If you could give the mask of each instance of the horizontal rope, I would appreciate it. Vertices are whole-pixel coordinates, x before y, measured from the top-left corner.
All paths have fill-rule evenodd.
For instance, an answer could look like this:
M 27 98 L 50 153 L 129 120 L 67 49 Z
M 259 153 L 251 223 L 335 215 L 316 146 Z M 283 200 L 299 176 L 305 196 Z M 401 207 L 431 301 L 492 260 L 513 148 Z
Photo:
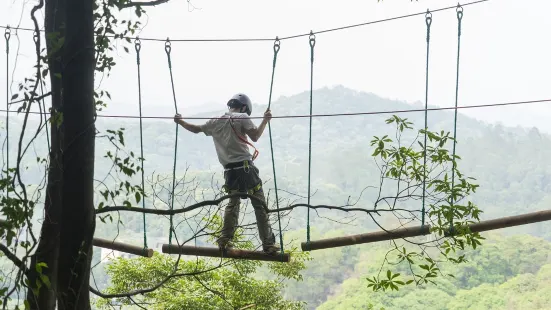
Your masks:
M 369 25 L 402 19 L 426 14 L 427 11 L 398 16 L 355 24 L 322 30 L 315 32 L 311 32 L 314 34 L 319 34 L 337 31 Z M 268 41 L 272 42 L 274 40 L 275 36 L 268 38 L 222 38 L 200 39 L 170 39 L 171 42 L 257 42 Z M 278 38 L 281 40 L 288 40 L 308 36 L 311 34 L 310 32 L 306 33 L 282 37 Z M 0 26 L 0 28 L 9 28 L 13 30 L 35 31 L 34 29 L 21 27 Z M 445 7 L 430 11 L 433 13 L 457 8 L 457 6 L 451 6 Z M 164 42 L 168 39 L 152 38 L 139 38 L 143 41 L 153 41 Z M 460 5 L 463 7 L 489 1 L 491 0 L 479 0 Z M 133 37 L 119 37 L 123 39 L 136 39 Z M 112 35 L 106 35 L 106 37 L 115 37 Z M 42 28 L 40 31 L 44 31 Z
M 373 115 L 382 114 L 407 113 L 417 112 L 434 111 L 449 110 L 462 109 L 481 108 L 505 106 L 535 103 L 544 103 L 551 102 L 551 99 L 543 99 L 539 100 L 533 100 L 490 104 L 485 104 L 465 106 L 449 107 L 445 107 L 422 109 L 392 110 L 388 111 L 359 112 L 347 113 L 323 114 L 314 114 L 310 117 L 325 117 L 348 116 Z M 102 115 L 98 114 L 97 117 L 106 118 L 139 119 L 141 116 L 121 115 Z M 272 119 L 310 118 L 309 114 L 305 115 L 272 116 Z M 185 119 L 207 120 L 212 119 L 224 119 L 221 117 L 188 117 L 180 116 L 180 118 Z M 142 116 L 141 119 L 173 119 L 175 116 Z M 262 119 L 264 116 L 251 116 L 250 119 Z M 48 113 L 42 113 L 29 111 L 29 114 L 50 114 Z M 14 111 L 0 110 L 2 112 L 18 113 L 20 112 Z

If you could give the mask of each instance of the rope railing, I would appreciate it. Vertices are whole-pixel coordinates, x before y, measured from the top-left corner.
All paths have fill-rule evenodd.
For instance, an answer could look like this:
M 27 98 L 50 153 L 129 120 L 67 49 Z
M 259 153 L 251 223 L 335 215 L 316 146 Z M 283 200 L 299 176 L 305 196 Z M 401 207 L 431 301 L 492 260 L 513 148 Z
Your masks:
M 315 32 L 311 32 L 314 34 L 320 34 L 338 31 L 387 22 L 413 17 L 425 14 L 426 10 L 422 12 L 414 13 L 402 15 L 354 24 L 331 28 L 326 29 Z M 250 42 L 267 42 L 265 41 L 273 42 L 275 35 L 269 38 L 265 37 L 259 38 L 215 38 L 193 39 L 189 39 L 185 38 L 181 39 L 172 39 L 171 42 Z M 298 34 L 280 37 L 280 40 L 289 40 L 309 36 L 312 33 L 302 33 Z M 491 0 L 478 0 L 462 4 L 463 7 L 471 5 L 474 5 L 489 1 Z M 439 8 L 440 9 L 431 10 L 431 12 L 439 12 L 457 8 L 456 5 Z M 167 39 L 155 38 L 141 38 L 142 41 L 150 41 L 165 42 Z M 34 31 L 34 29 L 23 27 L 10 27 L 14 30 Z M 116 37 L 124 40 L 129 39 L 133 40 L 134 37 L 118 36 Z M 107 35 L 104 37 L 110 37 L 115 38 L 115 35 Z M 7 26 L 0 26 L 0 28 L 7 28 L 11 26 L 5 25 Z
M 380 111 L 358 112 L 340 113 L 318 114 L 311 114 L 272 116 L 272 120 L 275 119 L 310 118 L 311 117 L 315 118 L 328 117 L 339 117 L 356 116 L 369 115 L 390 114 L 419 112 L 432 111 L 459 110 L 463 109 L 484 108 L 508 106 L 520 105 L 538 103 L 551 103 L 551 98 L 549 99 L 541 99 L 517 101 L 505 102 L 489 104 L 485 104 L 445 107 L 441 107 L 422 109 L 410 109 L 396 110 Z M 173 120 L 175 116 L 146 116 L 124 115 L 97 114 L 97 118 L 110 118 L 133 119 L 168 119 Z M 179 118 L 186 120 L 203 120 L 218 119 L 218 117 L 204 117 L 182 116 Z M 28 111 L 29 114 L 39 115 L 44 113 L 32 111 Z M 262 119 L 264 116 L 250 116 L 251 119 Z M 16 111 L 8 111 L 11 113 L 21 113 Z M 0 109 L 0 112 L 7 112 L 7 110 Z

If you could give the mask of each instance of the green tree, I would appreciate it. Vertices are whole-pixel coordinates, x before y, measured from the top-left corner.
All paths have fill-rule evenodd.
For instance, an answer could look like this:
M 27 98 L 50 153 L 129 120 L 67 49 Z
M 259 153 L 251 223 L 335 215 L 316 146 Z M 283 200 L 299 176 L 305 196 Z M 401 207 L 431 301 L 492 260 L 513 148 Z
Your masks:
M 360 260 L 350 278 L 344 281 L 337 289 L 338 293 L 331 297 L 317 309 L 365 309 L 366 300 L 377 309 L 382 307 L 386 309 L 512 309 L 544 309 L 548 306 L 549 295 L 545 293 L 549 290 L 550 267 L 549 260 L 551 253 L 550 243 L 538 238 L 527 236 L 502 237 L 495 232 L 488 235 L 484 246 L 466 254 L 466 263 L 446 265 L 445 270 L 456 277 L 442 277 L 434 280 L 436 285 L 409 286 L 389 293 L 382 293 L 365 290 L 365 283 L 361 278 L 379 265 L 376 260 Z M 382 247 L 377 248 L 368 246 L 358 254 L 376 258 L 387 251 Z M 473 277 L 473 281 L 464 281 L 469 277 Z
M 303 281 L 302 272 L 309 257 L 308 253 L 295 253 L 291 263 L 265 263 L 247 260 L 225 260 L 204 258 L 193 260 L 182 260 L 163 254 L 156 254 L 151 258 L 124 259 L 120 258 L 112 261 L 107 268 L 107 273 L 111 279 L 111 285 L 103 292 L 113 298 L 99 299 L 95 304 L 108 310 L 112 304 L 147 304 L 149 309 L 203 309 L 208 310 L 239 309 L 254 305 L 254 309 L 281 309 L 292 310 L 304 309 L 305 303 L 287 300 L 283 297 L 284 280 Z M 253 243 L 244 240 L 243 229 L 238 229 L 235 238 L 243 248 L 253 250 Z M 256 280 L 255 273 L 262 267 L 266 267 L 272 279 Z M 220 224 L 221 219 L 215 215 L 210 221 Z

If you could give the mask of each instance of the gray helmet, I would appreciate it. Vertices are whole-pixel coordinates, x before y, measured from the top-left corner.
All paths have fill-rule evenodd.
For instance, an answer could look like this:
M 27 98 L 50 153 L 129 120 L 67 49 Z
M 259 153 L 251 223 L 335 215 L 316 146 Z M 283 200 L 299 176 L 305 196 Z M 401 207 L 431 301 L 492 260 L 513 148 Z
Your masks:
M 237 93 L 239 94 L 236 94 L 228 101 L 227 106 L 231 108 L 236 108 L 241 109 L 245 106 L 245 113 L 246 113 L 250 116 L 252 112 L 252 104 L 250 98 L 246 95 L 242 93 Z

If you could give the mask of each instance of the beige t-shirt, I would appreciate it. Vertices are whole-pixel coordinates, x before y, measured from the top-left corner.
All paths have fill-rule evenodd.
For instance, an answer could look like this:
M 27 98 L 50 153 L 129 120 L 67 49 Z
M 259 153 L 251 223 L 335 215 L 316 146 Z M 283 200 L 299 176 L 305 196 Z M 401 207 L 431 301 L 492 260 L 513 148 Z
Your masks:
M 239 139 L 235 132 L 233 130 L 230 123 L 230 116 L 233 121 L 233 126 L 236 132 L 240 134 L 242 138 L 248 141 L 248 139 L 245 132 L 251 129 L 256 129 L 256 126 L 246 113 L 235 113 L 227 112 L 219 118 L 211 119 L 201 126 L 202 132 L 207 136 L 212 136 L 219 161 L 223 166 L 230 163 L 241 162 L 245 160 L 251 160 L 252 156 L 249 151 L 248 145 Z

